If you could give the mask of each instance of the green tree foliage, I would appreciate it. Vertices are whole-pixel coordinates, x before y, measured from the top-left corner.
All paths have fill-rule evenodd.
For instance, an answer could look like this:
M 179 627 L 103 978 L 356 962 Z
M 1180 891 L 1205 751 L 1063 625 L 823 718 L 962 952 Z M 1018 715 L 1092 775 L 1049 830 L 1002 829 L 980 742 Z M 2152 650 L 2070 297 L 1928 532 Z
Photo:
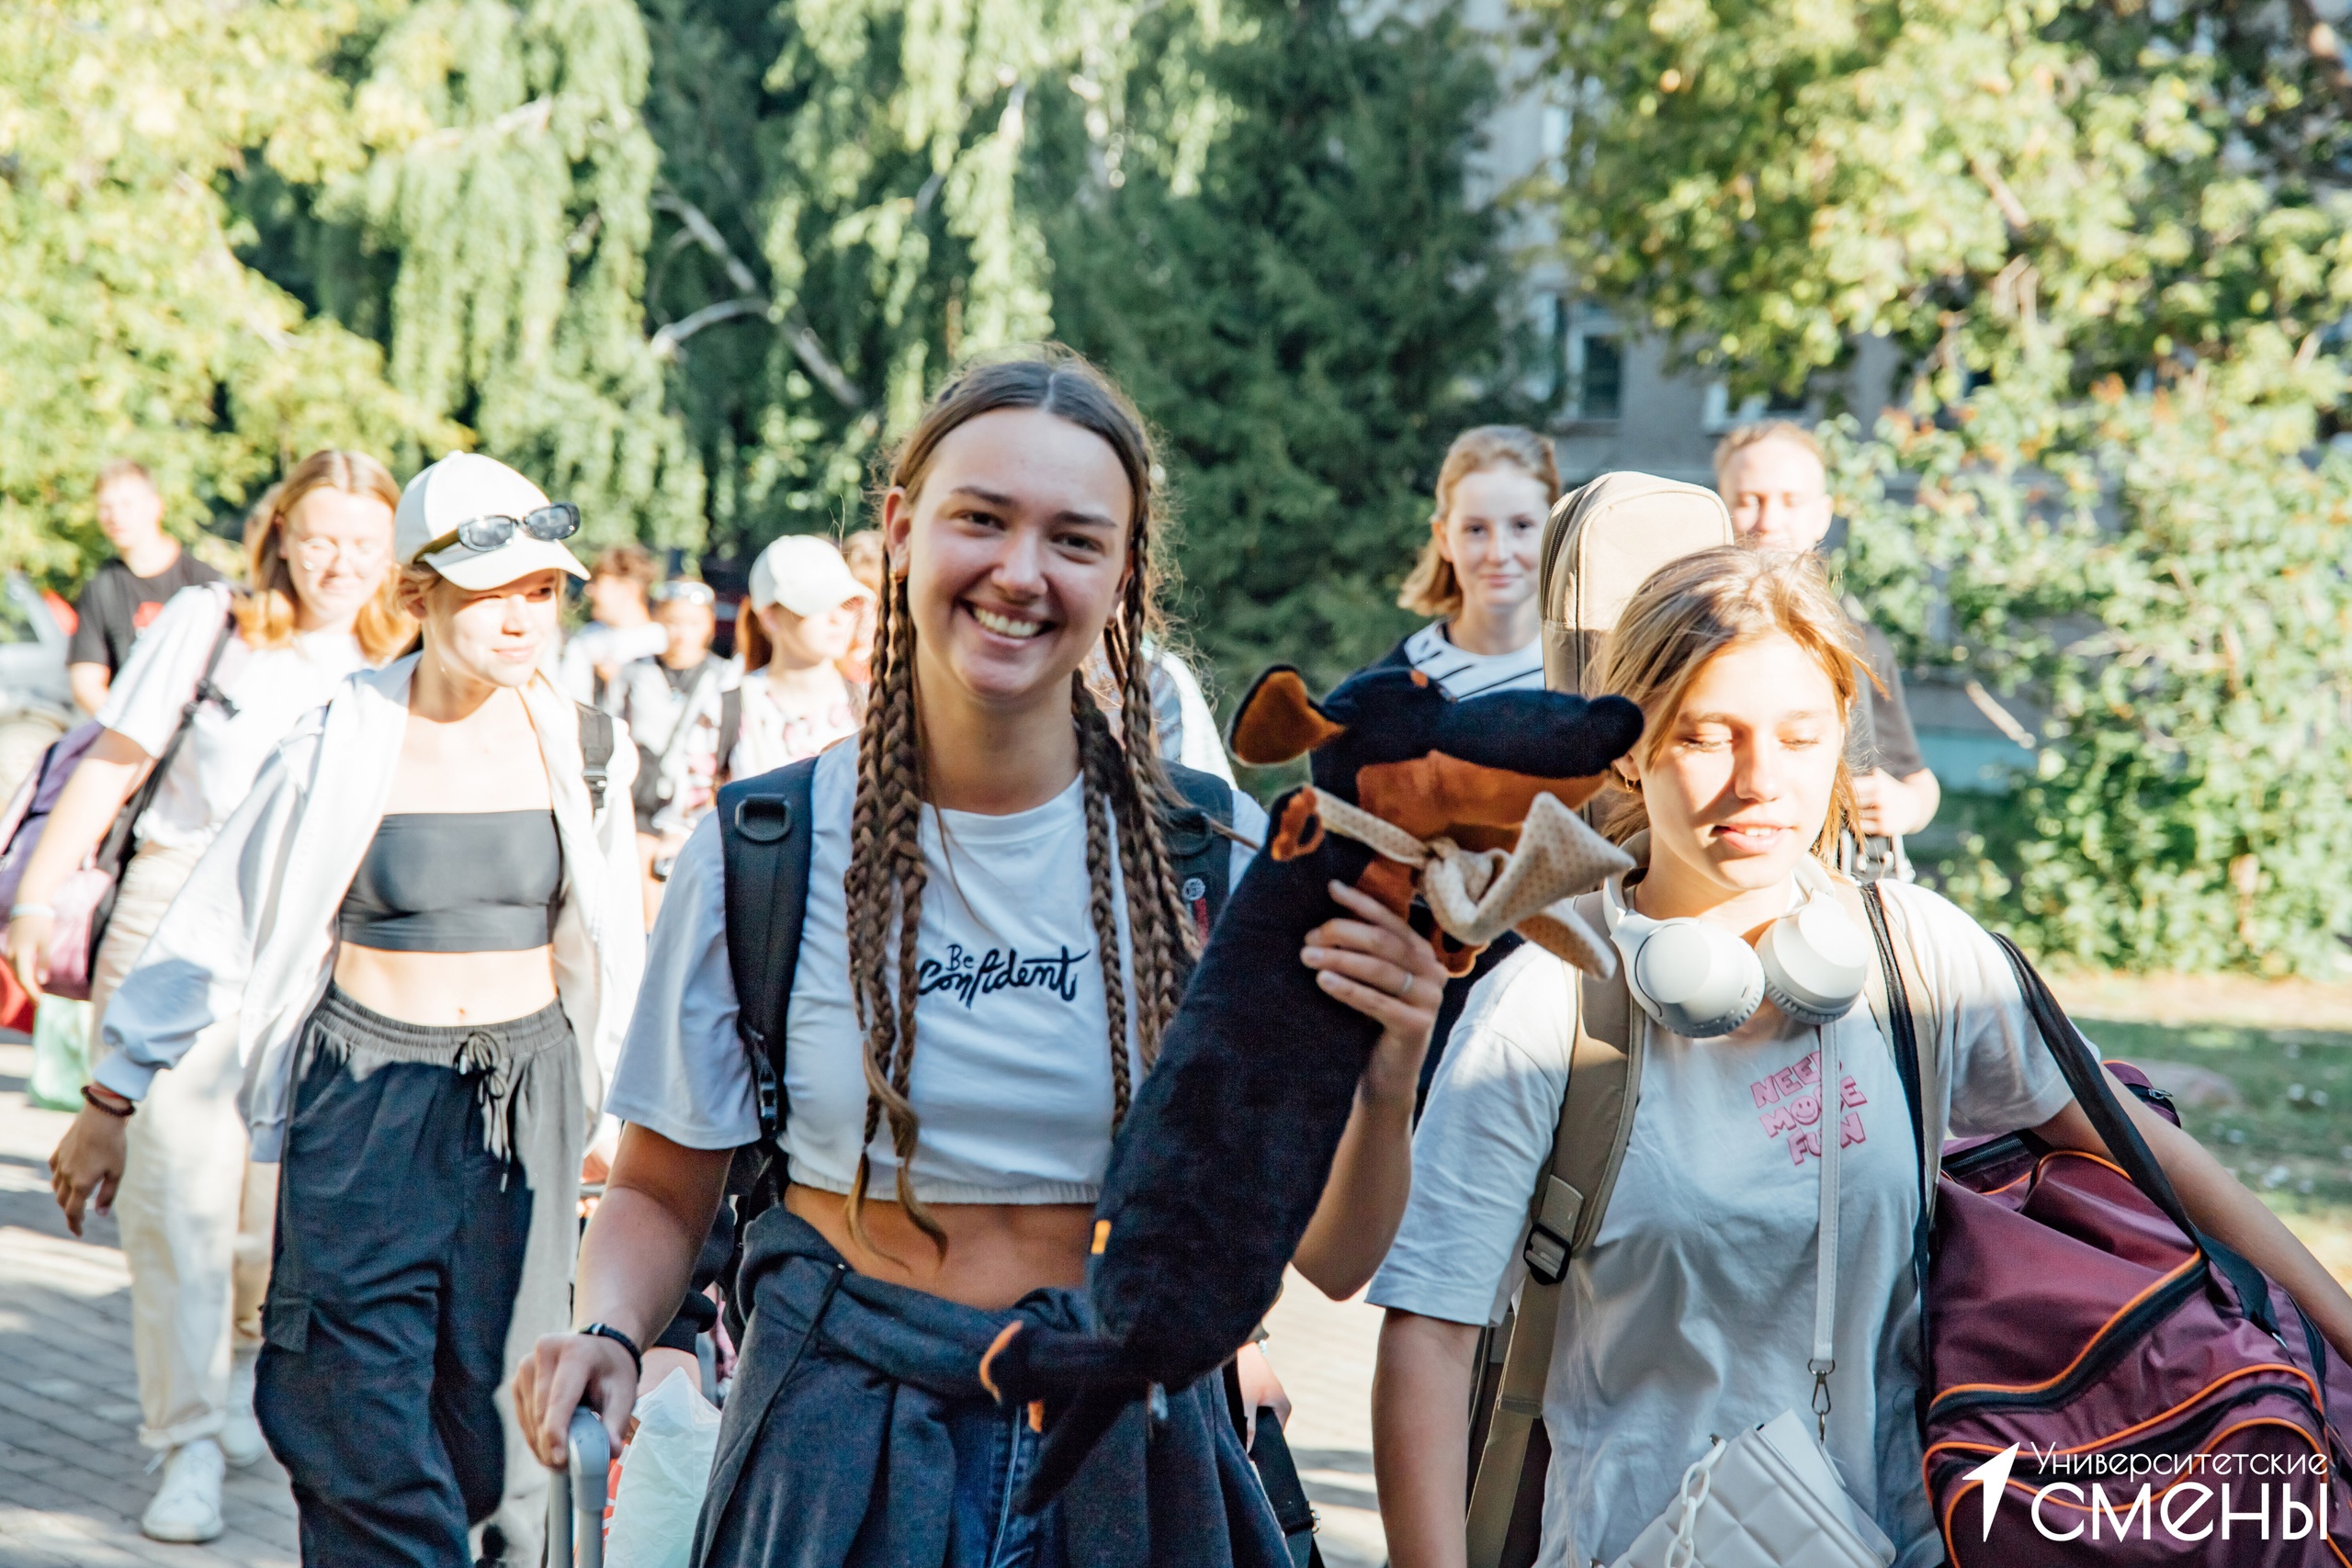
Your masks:
M 1054 308 L 1059 332 L 1117 375 L 1162 432 L 1182 516 L 1182 558 L 1193 636 L 1233 687 L 1273 658 L 1298 662 L 1322 682 L 1379 655 L 1414 622 L 1394 604 L 1396 586 L 1427 529 L 1430 491 L 1444 448 L 1462 426 L 1509 412 L 1505 309 L 1510 282 L 1493 213 L 1464 201 L 1464 170 L 1495 86 L 1483 53 L 1450 10 L 1357 28 L 1335 0 L 1250 0 L 1223 13 L 1226 33 L 1201 54 L 1202 86 L 1216 107 L 1213 139 L 1148 119 L 1130 138 L 1115 185 L 1104 168 L 1102 118 L 1072 115 L 1039 183 L 1054 269 Z M 1148 28 L 1180 29 L 1183 16 L 1161 12 Z M 1177 94 L 1162 95 L 1164 109 L 1189 107 Z M 1156 32 L 1143 31 L 1142 54 L 1153 57 Z
M 1939 395 L 1958 397 L 1970 373 L 2031 374 L 2079 389 L 2112 370 L 2131 376 L 2175 352 L 2227 353 L 2266 326 L 2293 335 L 2335 321 L 2352 302 L 2346 112 L 2352 90 L 2330 34 L 2300 2 L 2260 13 L 2221 0 L 2159 6 L 2094 0 L 1882 0 L 1834 6 L 1815 0 L 1608 0 L 1599 6 L 1533 0 L 1579 93 L 1569 154 L 1556 193 L 1565 242 L 1582 277 L 1739 381 L 1794 387 L 1862 335 L 1890 334 L 1936 372 Z
M 2335 392 L 2339 372 L 2257 336 L 2240 353 L 2138 397 L 2109 380 L 2082 401 L 1989 388 L 1969 400 L 1961 421 L 1892 419 L 1847 451 L 1857 540 L 1847 572 L 1883 613 L 1924 631 L 1931 603 L 1919 585 L 1938 582 L 1946 623 L 1936 637 L 1911 639 L 1928 657 L 1959 661 L 2001 689 L 2027 693 L 2049 716 L 2040 750 L 1983 841 L 1955 866 L 1948 888 L 2013 919 L 2045 952 L 2136 968 L 2325 969 L 2340 952 L 2335 934 L 2352 926 L 2352 885 L 2342 873 L 2352 826 L 2352 601 L 2343 578 L 2352 519 L 2352 455 L 2334 449 L 2312 460 L 2314 402 Z
M 658 152 L 640 112 L 650 62 L 645 28 L 634 0 L 377 0 L 338 41 L 334 61 L 351 91 L 350 128 L 367 153 L 360 167 L 321 171 L 322 178 L 254 182 L 238 194 L 263 231 L 248 258 L 328 311 L 384 342 L 393 383 L 435 416 L 470 427 L 480 446 L 583 507 L 587 542 L 638 536 L 662 545 L 695 545 L 701 536 L 702 472 L 680 425 L 666 408 L 663 369 L 643 329 L 641 301 Z
M 2260 10 L 2203 0 L 2160 7 L 2086 0 L 1893 0 L 1831 7 L 1808 0 L 1665 0 L 1579 6 L 1543 0 L 1562 62 L 1579 81 L 1577 129 L 1556 197 L 1570 250 L 1591 281 L 1634 316 L 1746 386 L 1798 386 L 1866 333 L 1891 336 L 1917 367 L 1909 413 L 1845 433 L 1840 479 L 1854 523 L 1844 570 L 1920 662 L 1956 666 L 2050 716 L 2033 764 L 1989 838 L 1951 869 L 1947 886 L 2058 954 L 2142 967 L 2316 968 L 2333 959 L 2352 903 L 2341 866 L 2352 844 L 2351 466 L 2320 443 L 2339 408 L 2344 376 L 2327 338 L 2352 301 L 2352 188 L 2346 180 L 2352 83 L 2335 37 L 2302 0 Z
M 309 182 L 356 170 L 365 153 L 351 131 L 345 88 L 317 65 L 347 19 L 335 6 L 292 0 L 224 6 L 190 0 L 152 0 L 136 7 L 91 0 L 18 0 L 0 8 L 0 558 L 69 580 L 107 549 L 93 525 L 88 492 L 96 469 L 112 457 L 138 457 L 159 475 L 175 527 L 241 509 L 288 459 L 328 443 L 383 451 L 454 438 L 448 427 L 388 385 L 378 345 L 331 322 L 307 318 L 299 301 L 243 265 L 233 252 L 247 234 L 216 191 L 215 180 L 243 165 Z
M 658 62 L 648 113 L 665 154 L 655 262 L 647 305 L 712 482 L 713 536 L 741 549 L 781 532 L 832 525 L 850 515 L 878 442 L 904 429 L 956 358 L 1049 335 L 1055 323 L 1041 215 L 1020 197 L 1021 174 L 1033 153 L 1029 125 L 1040 96 L 1081 93 L 1123 116 L 1135 7 L 1110 0 L 996 0 L 949 7 L 892 0 L 789 0 L 777 7 L 732 0 L 650 0 Z

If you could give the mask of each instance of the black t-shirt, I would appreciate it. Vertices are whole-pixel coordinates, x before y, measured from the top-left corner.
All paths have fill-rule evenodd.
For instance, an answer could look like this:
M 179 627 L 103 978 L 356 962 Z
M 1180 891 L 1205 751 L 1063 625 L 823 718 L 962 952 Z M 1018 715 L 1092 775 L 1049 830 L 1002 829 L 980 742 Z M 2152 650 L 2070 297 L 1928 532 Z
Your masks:
M 183 588 L 220 581 L 221 575 L 183 548 L 170 567 L 154 577 L 138 578 L 119 557 L 103 564 L 84 587 L 75 605 L 77 624 L 68 644 L 67 663 L 103 664 L 111 676 L 119 673 L 139 634 L 160 615 L 164 603 Z
M 1857 617 L 1865 656 L 1879 684 L 1865 682 L 1849 745 L 1849 759 L 1857 773 L 1881 769 L 1899 779 L 1906 779 L 1926 769 L 1905 699 L 1902 678 L 1891 643 L 1879 627 Z

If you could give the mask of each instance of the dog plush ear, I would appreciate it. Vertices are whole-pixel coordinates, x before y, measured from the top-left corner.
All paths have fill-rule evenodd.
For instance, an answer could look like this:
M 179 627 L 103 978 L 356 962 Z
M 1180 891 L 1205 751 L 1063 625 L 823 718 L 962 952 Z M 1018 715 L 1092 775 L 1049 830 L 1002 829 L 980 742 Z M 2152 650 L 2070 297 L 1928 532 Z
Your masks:
M 1296 669 L 1278 664 L 1261 673 L 1239 705 L 1230 727 L 1229 739 L 1235 756 L 1248 765 L 1265 766 L 1289 761 L 1344 733 L 1345 727 L 1328 718 L 1310 696 Z

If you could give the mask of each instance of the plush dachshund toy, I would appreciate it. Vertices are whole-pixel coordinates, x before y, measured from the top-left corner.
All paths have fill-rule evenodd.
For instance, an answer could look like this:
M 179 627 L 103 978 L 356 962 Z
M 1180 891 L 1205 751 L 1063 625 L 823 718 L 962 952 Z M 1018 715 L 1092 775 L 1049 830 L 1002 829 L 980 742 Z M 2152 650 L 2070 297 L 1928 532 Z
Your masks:
M 1350 882 L 1406 914 L 1419 886 L 1440 922 L 1430 938 L 1454 974 L 1508 923 L 1584 968 L 1607 973 L 1608 946 L 1561 903 L 1632 863 L 1574 816 L 1642 731 L 1640 711 L 1625 700 L 1513 690 L 1455 703 L 1418 671 L 1385 665 L 1357 674 L 1317 705 L 1295 670 L 1278 665 L 1256 681 L 1231 726 L 1234 753 L 1258 766 L 1309 756 L 1312 784 L 1276 804 L 1273 836 L 1230 897 L 1114 1145 L 1098 1209 L 1088 1291 L 1092 1332 L 1072 1332 L 1018 1318 L 991 1348 L 980 1374 L 1001 1401 L 1027 1403 L 1051 1425 L 1022 1506 L 1040 1507 L 1064 1485 L 1122 1411 L 1222 1367 L 1268 1312 L 1321 1193 L 1380 1025 L 1326 995 L 1298 958 L 1306 933 L 1338 911 L 1327 885 Z

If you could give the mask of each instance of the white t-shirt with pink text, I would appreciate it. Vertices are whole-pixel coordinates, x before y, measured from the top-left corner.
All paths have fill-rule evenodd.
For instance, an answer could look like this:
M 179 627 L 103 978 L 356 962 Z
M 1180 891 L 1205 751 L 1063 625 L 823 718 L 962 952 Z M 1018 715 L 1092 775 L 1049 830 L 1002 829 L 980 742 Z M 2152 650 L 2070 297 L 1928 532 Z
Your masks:
M 1913 1398 L 1920 1380 L 1920 1325 L 1910 1262 L 1921 1191 L 1909 1115 L 1893 1052 L 1864 1004 L 1835 1025 L 1760 1041 L 1691 1040 L 1651 1026 L 1632 1136 L 1599 1236 L 1569 1269 L 1544 1404 L 1551 1448 L 1539 1568 L 1612 1562 L 1674 1497 L 1684 1472 L 1710 1442 L 1810 1404 L 1819 1154 L 1833 1124 L 1841 1134 L 1839 1249 L 1829 1448 L 1853 1493 L 1898 1547 L 1900 1568 L 1939 1562 L 1942 1550 L 1922 1488 Z M 1415 1137 L 1413 1190 L 1399 1235 L 1368 1292 L 1373 1303 L 1465 1325 L 1496 1322 L 1521 1281 L 1530 1199 L 1549 1159 L 1573 1042 L 1573 970 L 1531 943 L 1483 981 L 1452 1035 Z M 1910 885 L 1880 884 L 1911 933 L 1945 1028 L 1952 1135 L 2006 1133 L 2046 1122 L 2071 1094 L 2032 1024 L 2003 953 L 1988 934 L 1939 895 Z M 1834 1035 L 1840 1081 L 1832 1106 L 1824 1108 L 1822 1034 Z

